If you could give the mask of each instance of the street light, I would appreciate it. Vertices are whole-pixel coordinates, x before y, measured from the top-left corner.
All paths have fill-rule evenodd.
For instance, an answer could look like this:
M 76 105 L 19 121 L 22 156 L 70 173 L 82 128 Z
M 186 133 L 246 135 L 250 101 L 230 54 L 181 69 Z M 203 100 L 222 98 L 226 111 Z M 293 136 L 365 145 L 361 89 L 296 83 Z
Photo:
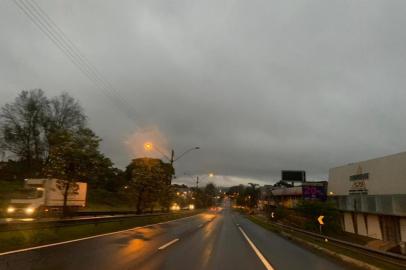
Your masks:
M 165 154 L 155 145 L 150 142 L 146 142 L 145 144 L 144 142 L 144 148 L 146 151 L 150 151 L 155 150 L 158 152 L 170 162 L 171 166 L 173 166 L 173 163 L 181 158 L 188 153 L 194 150 L 198 150 L 201 148 L 199 147 L 195 147 L 188 149 L 175 158 L 175 153 L 173 149 L 171 151 L 171 156 L 169 157 Z
M 147 143 L 144 144 L 144 149 L 148 151 L 150 151 L 154 148 L 153 147 L 152 143 L 147 142 Z
M 144 148 L 146 151 L 150 151 L 155 150 L 165 157 L 170 163 L 172 165 L 173 163 L 181 158 L 188 153 L 194 150 L 198 150 L 201 148 L 199 147 L 195 147 L 188 149 L 181 154 L 177 157 L 175 159 L 175 154 L 173 148 L 171 152 L 171 157 L 169 157 L 155 145 L 150 142 L 146 142 L 145 144 L 144 142 Z
M 206 179 L 207 177 L 211 178 L 214 177 L 214 173 L 210 173 L 206 175 L 205 175 L 199 179 L 199 175 L 196 175 L 196 189 L 198 189 L 199 181 L 200 179 L 200 181 Z M 185 173 L 183 174 L 189 176 L 193 179 L 194 179 L 193 175 L 187 174 L 189 173 Z

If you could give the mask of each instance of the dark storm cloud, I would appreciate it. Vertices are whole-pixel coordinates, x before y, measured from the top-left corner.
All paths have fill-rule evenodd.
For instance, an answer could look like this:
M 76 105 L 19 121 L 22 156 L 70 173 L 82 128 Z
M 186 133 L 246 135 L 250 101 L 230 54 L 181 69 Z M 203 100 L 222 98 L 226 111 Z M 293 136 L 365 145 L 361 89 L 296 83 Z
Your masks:
M 222 182 L 261 180 L 266 181 L 278 179 L 280 169 L 305 169 L 312 178 L 325 178 L 329 168 L 350 162 L 406 150 L 404 117 L 405 113 L 406 26 L 406 3 L 401 1 L 64 1 L 40 1 L 38 2 L 135 109 L 138 126 L 158 132 L 165 137 L 165 149 L 172 145 L 178 152 L 199 144 L 203 148 L 178 162 L 176 168 L 179 175 L 186 171 L 203 174 L 212 171 L 219 175 L 242 177 L 216 180 Z M 35 27 L 11 1 L 1 1 L 0 6 L 0 65 L 1 101 L 10 101 L 19 89 L 42 88 L 52 96 L 66 90 L 81 101 L 89 117 L 89 123 L 104 140 L 103 149 L 119 166 L 125 166 L 134 153 L 128 143 L 135 130 L 135 124 L 120 113 L 121 109 L 101 94 Z

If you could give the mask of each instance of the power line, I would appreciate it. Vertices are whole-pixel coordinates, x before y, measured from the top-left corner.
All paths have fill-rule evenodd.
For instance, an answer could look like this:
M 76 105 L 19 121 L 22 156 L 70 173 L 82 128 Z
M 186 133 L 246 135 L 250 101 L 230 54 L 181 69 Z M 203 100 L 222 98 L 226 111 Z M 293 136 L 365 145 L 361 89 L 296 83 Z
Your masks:
M 134 109 L 120 94 L 120 92 L 108 81 L 104 77 L 90 61 L 86 57 L 65 33 L 61 29 L 34 0 L 31 0 L 37 10 L 42 16 L 44 20 L 50 27 L 54 29 L 56 34 L 63 40 L 64 40 L 67 45 L 72 51 L 76 53 L 80 60 L 87 65 L 92 73 L 97 77 L 106 85 L 116 93 L 119 97 L 122 102 L 133 109 Z M 29 0 L 26 1 L 30 2 Z
M 12 0 L 17 6 L 54 44 L 91 82 L 93 82 L 98 89 L 118 107 L 121 112 L 126 114 L 127 117 L 134 121 L 135 126 L 137 127 L 134 116 L 134 108 L 122 97 L 117 89 L 112 86 L 89 60 L 84 55 L 78 48 L 34 0 L 30 1 L 18 0 Z
M 59 34 L 53 30 L 52 25 L 57 26 L 52 20 L 45 20 L 38 11 L 39 10 L 34 10 L 33 4 L 32 6 L 24 5 L 24 1 L 21 1 L 24 6 L 27 10 L 32 15 L 31 18 L 35 20 L 41 24 L 43 30 L 44 30 L 52 36 L 54 41 L 56 41 L 61 46 L 57 46 L 69 55 L 72 60 L 76 62 L 76 66 L 80 66 L 80 70 L 85 72 L 88 78 L 94 82 L 96 86 L 100 88 L 108 98 L 112 99 L 117 106 L 121 109 L 119 110 L 125 110 L 125 112 L 130 119 L 134 120 L 134 115 L 129 108 L 131 107 L 119 94 L 117 90 L 113 93 L 110 88 L 106 81 L 94 66 L 93 68 L 83 60 L 83 55 L 77 47 L 70 40 L 71 46 L 64 40 L 63 36 L 67 37 L 66 36 L 59 27 L 59 32 L 64 35 Z M 42 13 L 49 17 L 42 9 Z M 31 2 L 26 1 L 28 5 Z M 39 7 L 38 3 L 36 6 Z

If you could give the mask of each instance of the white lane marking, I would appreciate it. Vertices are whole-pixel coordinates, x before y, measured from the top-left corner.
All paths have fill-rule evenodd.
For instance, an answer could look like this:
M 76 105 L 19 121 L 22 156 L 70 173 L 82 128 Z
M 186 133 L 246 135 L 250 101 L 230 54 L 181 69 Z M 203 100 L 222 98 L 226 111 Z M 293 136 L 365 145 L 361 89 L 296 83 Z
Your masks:
M 49 244 L 38 246 L 22 249 L 9 251 L 7 252 L 0 253 L 0 257 L 1 256 L 18 253 L 35 250 L 50 247 L 62 245 L 81 241 L 97 238 L 112 235 L 135 230 L 142 228 L 146 228 L 155 225 L 159 224 L 157 223 L 154 224 L 151 224 L 143 226 L 136 227 L 129 229 L 112 232 L 103 234 L 100 234 L 92 236 L 76 239 L 60 242 Z M 198 215 L 194 215 L 190 216 L 178 219 L 171 220 L 164 222 L 159 223 L 163 224 L 177 221 L 189 218 L 195 217 Z
M 158 248 L 158 250 L 162 250 L 175 243 L 180 240 L 178 239 L 180 238 L 177 238 L 169 242 Z
M 241 227 L 238 226 L 239 229 L 243 235 L 254 251 L 264 265 L 267 270 L 274 270 L 274 269 L 271 265 L 259 250 L 250 239 Z

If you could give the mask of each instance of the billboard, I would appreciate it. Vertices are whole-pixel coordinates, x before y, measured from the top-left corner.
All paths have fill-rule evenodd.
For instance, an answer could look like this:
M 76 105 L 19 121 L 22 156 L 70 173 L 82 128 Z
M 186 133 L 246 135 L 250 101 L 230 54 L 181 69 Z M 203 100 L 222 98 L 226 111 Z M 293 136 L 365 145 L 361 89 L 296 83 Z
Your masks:
M 325 201 L 327 198 L 327 182 L 314 182 L 316 183 L 307 182 L 302 185 L 302 193 L 303 199 L 308 200 L 318 200 Z
M 283 170 L 281 173 L 281 179 L 282 181 L 291 182 L 305 182 L 306 180 L 306 172 L 304 171 L 297 171 L 287 170 Z

